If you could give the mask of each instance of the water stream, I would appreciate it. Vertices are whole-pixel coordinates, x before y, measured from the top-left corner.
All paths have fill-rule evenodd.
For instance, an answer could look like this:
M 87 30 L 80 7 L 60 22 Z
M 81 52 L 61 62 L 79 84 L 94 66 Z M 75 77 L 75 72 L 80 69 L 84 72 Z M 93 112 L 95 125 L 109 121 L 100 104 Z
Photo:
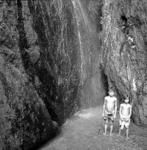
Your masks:
M 79 3 L 80 4 L 79 0 L 78 0 L 78 4 L 76 0 L 72 0 L 72 2 L 73 6 L 76 19 L 77 26 L 78 30 L 78 34 L 80 49 L 81 63 L 81 70 L 80 68 L 81 72 L 81 79 L 84 79 L 85 78 L 83 73 L 84 71 L 84 63 L 85 65 L 84 55 L 82 41 L 80 29 L 80 19 L 81 19 L 80 15 L 82 14 L 81 11 L 81 7 L 78 7 Z M 81 80 L 81 86 L 83 84 L 83 80 Z

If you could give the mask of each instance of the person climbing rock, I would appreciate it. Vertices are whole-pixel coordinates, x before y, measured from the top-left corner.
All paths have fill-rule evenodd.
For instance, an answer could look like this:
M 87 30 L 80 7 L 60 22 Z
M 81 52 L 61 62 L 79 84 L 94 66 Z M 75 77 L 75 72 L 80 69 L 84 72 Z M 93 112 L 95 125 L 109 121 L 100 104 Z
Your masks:
M 120 105 L 119 113 L 120 117 L 119 124 L 120 124 L 119 135 L 121 135 L 121 130 L 125 129 L 124 128 L 125 126 L 126 130 L 126 137 L 128 140 L 129 128 L 130 123 L 130 119 L 132 112 L 132 107 L 130 103 L 129 105 L 129 98 L 128 97 L 123 101 L 125 102 Z
M 103 110 L 103 114 L 102 115 L 104 119 L 105 123 L 104 124 L 104 135 L 108 134 L 107 133 L 108 124 L 110 127 L 110 136 L 112 135 L 113 127 L 114 119 L 116 118 L 117 108 L 117 99 L 114 95 L 114 93 L 111 89 L 109 92 L 109 95 L 104 98 Z

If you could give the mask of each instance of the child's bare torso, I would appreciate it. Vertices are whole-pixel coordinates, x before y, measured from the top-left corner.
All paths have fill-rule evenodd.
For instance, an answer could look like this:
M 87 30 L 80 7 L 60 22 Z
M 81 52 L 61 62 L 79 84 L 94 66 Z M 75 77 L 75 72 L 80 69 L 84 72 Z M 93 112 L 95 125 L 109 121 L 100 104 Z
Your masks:
M 124 104 L 126 103 L 122 104 L 121 105 L 121 113 L 124 118 L 128 118 L 130 114 L 131 109 L 131 105 L 129 104 Z
M 117 98 L 108 96 L 106 97 L 105 98 L 105 112 L 109 114 L 113 114 L 115 110 L 115 105 L 116 99 Z

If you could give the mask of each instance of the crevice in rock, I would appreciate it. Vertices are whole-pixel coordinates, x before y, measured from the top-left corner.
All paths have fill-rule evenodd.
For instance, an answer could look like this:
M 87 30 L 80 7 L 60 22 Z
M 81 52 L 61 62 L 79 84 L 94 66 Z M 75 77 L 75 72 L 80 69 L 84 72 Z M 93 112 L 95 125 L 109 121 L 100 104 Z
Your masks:
M 121 15 L 121 20 L 125 23 L 123 24 L 127 24 L 128 19 L 127 18 L 125 15 Z
M 129 34 L 129 30 L 128 19 L 125 14 L 122 14 L 120 17 L 120 24 L 119 22 L 122 32 L 125 34 Z
M 100 32 L 102 31 L 103 27 L 102 23 L 103 11 L 103 2 L 104 1 L 100 0 L 98 7 L 96 18 L 97 19 L 96 24 L 97 22 L 97 31 Z
M 59 96 L 59 93 L 57 93 L 57 89 L 56 87 L 54 78 L 48 73 L 46 69 L 40 68 L 39 67 L 37 71 L 36 69 L 36 73 L 37 73 L 39 78 L 41 82 L 41 86 L 40 84 L 39 88 L 36 87 L 37 90 L 39 95 L 43 100 L 50 115 L 51 115 L 51 119 L 54 121 L 56 121 L 60 126 L 63 122 L 63 114 L 60 115 L 60 116 L 57 114 L 59 110 L 57 110 L 54 103 L 56 102 L 56 96 Z M 62 109 L 60 110 L 62 113 L 63 106 L 62 101 L 60 101 L 60 104 L 58 104 L 59 109 Z M 60 98 L 62 99 L 61 96 Z M 34 84 L 35 86 L 35 83 Z
M 103 70 L 102 66 L 100 66 L 101 76 L 101 78 L 104 89 L 105 90 L 107 95 L 108 95 L 109 89 L 108 77 L 105 73 L 104 68 Z
M 31 65 L 32 67 L 32 64 L 30 62 L 29 56 L 27 52 L 26 53 L 26 49 L 30 48 L 29 47 L 28 42 L 26 36 L 25 30 L 24 28 L 24 24 L 23 20 L 24 20 L 22 12 L 22 4 L 21 0 L 17 0 L 18 17 L 18 22 L 17 27 L 19 34 L 19 44 L 20 52 L 22 60 L 23 65 L 25 69 L 25 70 L 29 76 L 30 78 L 31 76 L 30 81 L 32 77 L 33 79 L 32 73 L 31 75 L 32 70 L 30 73 L 30 69 L 32 69 Z

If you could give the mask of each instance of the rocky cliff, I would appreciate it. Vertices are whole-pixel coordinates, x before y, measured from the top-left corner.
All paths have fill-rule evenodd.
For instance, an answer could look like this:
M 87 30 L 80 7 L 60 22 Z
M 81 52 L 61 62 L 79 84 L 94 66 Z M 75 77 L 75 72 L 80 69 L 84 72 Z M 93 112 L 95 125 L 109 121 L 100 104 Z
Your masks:
M 138 124 L 146 122 L 147 110 L 146 88 L 147 88 L 147 74 L 146 70 L 147 64 L 147 48 L 146 50 L 147 43 L 147 39 L 146 35 L 147 29 L 147 18 L 146 20 L 147 12 L 147 5 L 146 1 L 142 0 L 138 1 L 139 0 L 131 0 L 129 1 L 125 0 L 123 1 L 105 0 L 103 8 L 103 19 L 102 17 L 103 31 L 102 38 L 103 44 L 102 51 L 103 55 L 102 57 L 103 67 L 105 68 L 105 72 L 108 78 L 109 86 L 115 89 L 117 93 L 121 100 L 128 95 L 130 99 L 133 106 L 133 114 L 132 119 Z
M 146 48 L 147 40 L 146 36 L 147 28 L 147 5 L 145 0 L 126 1 L 104 0 L 82 0 L 84 1 L 76 0 L 0 0 L 0 115 L 0 150 L 27 149 L 33 148 L 39 145 L 46 140 L 50 139 L 60 131 L 60 127 L 68 117 L 81 108 L 91 107 L 103 103 L 103 96 L 107 93 L 109 88 L 114 88 L 120 102 L 128 94 L 133 105 L 133 119 L 137 124 L 145 122 L 145 117 L 147 112 L 146 103 L 147 101 L 146 94 Z

